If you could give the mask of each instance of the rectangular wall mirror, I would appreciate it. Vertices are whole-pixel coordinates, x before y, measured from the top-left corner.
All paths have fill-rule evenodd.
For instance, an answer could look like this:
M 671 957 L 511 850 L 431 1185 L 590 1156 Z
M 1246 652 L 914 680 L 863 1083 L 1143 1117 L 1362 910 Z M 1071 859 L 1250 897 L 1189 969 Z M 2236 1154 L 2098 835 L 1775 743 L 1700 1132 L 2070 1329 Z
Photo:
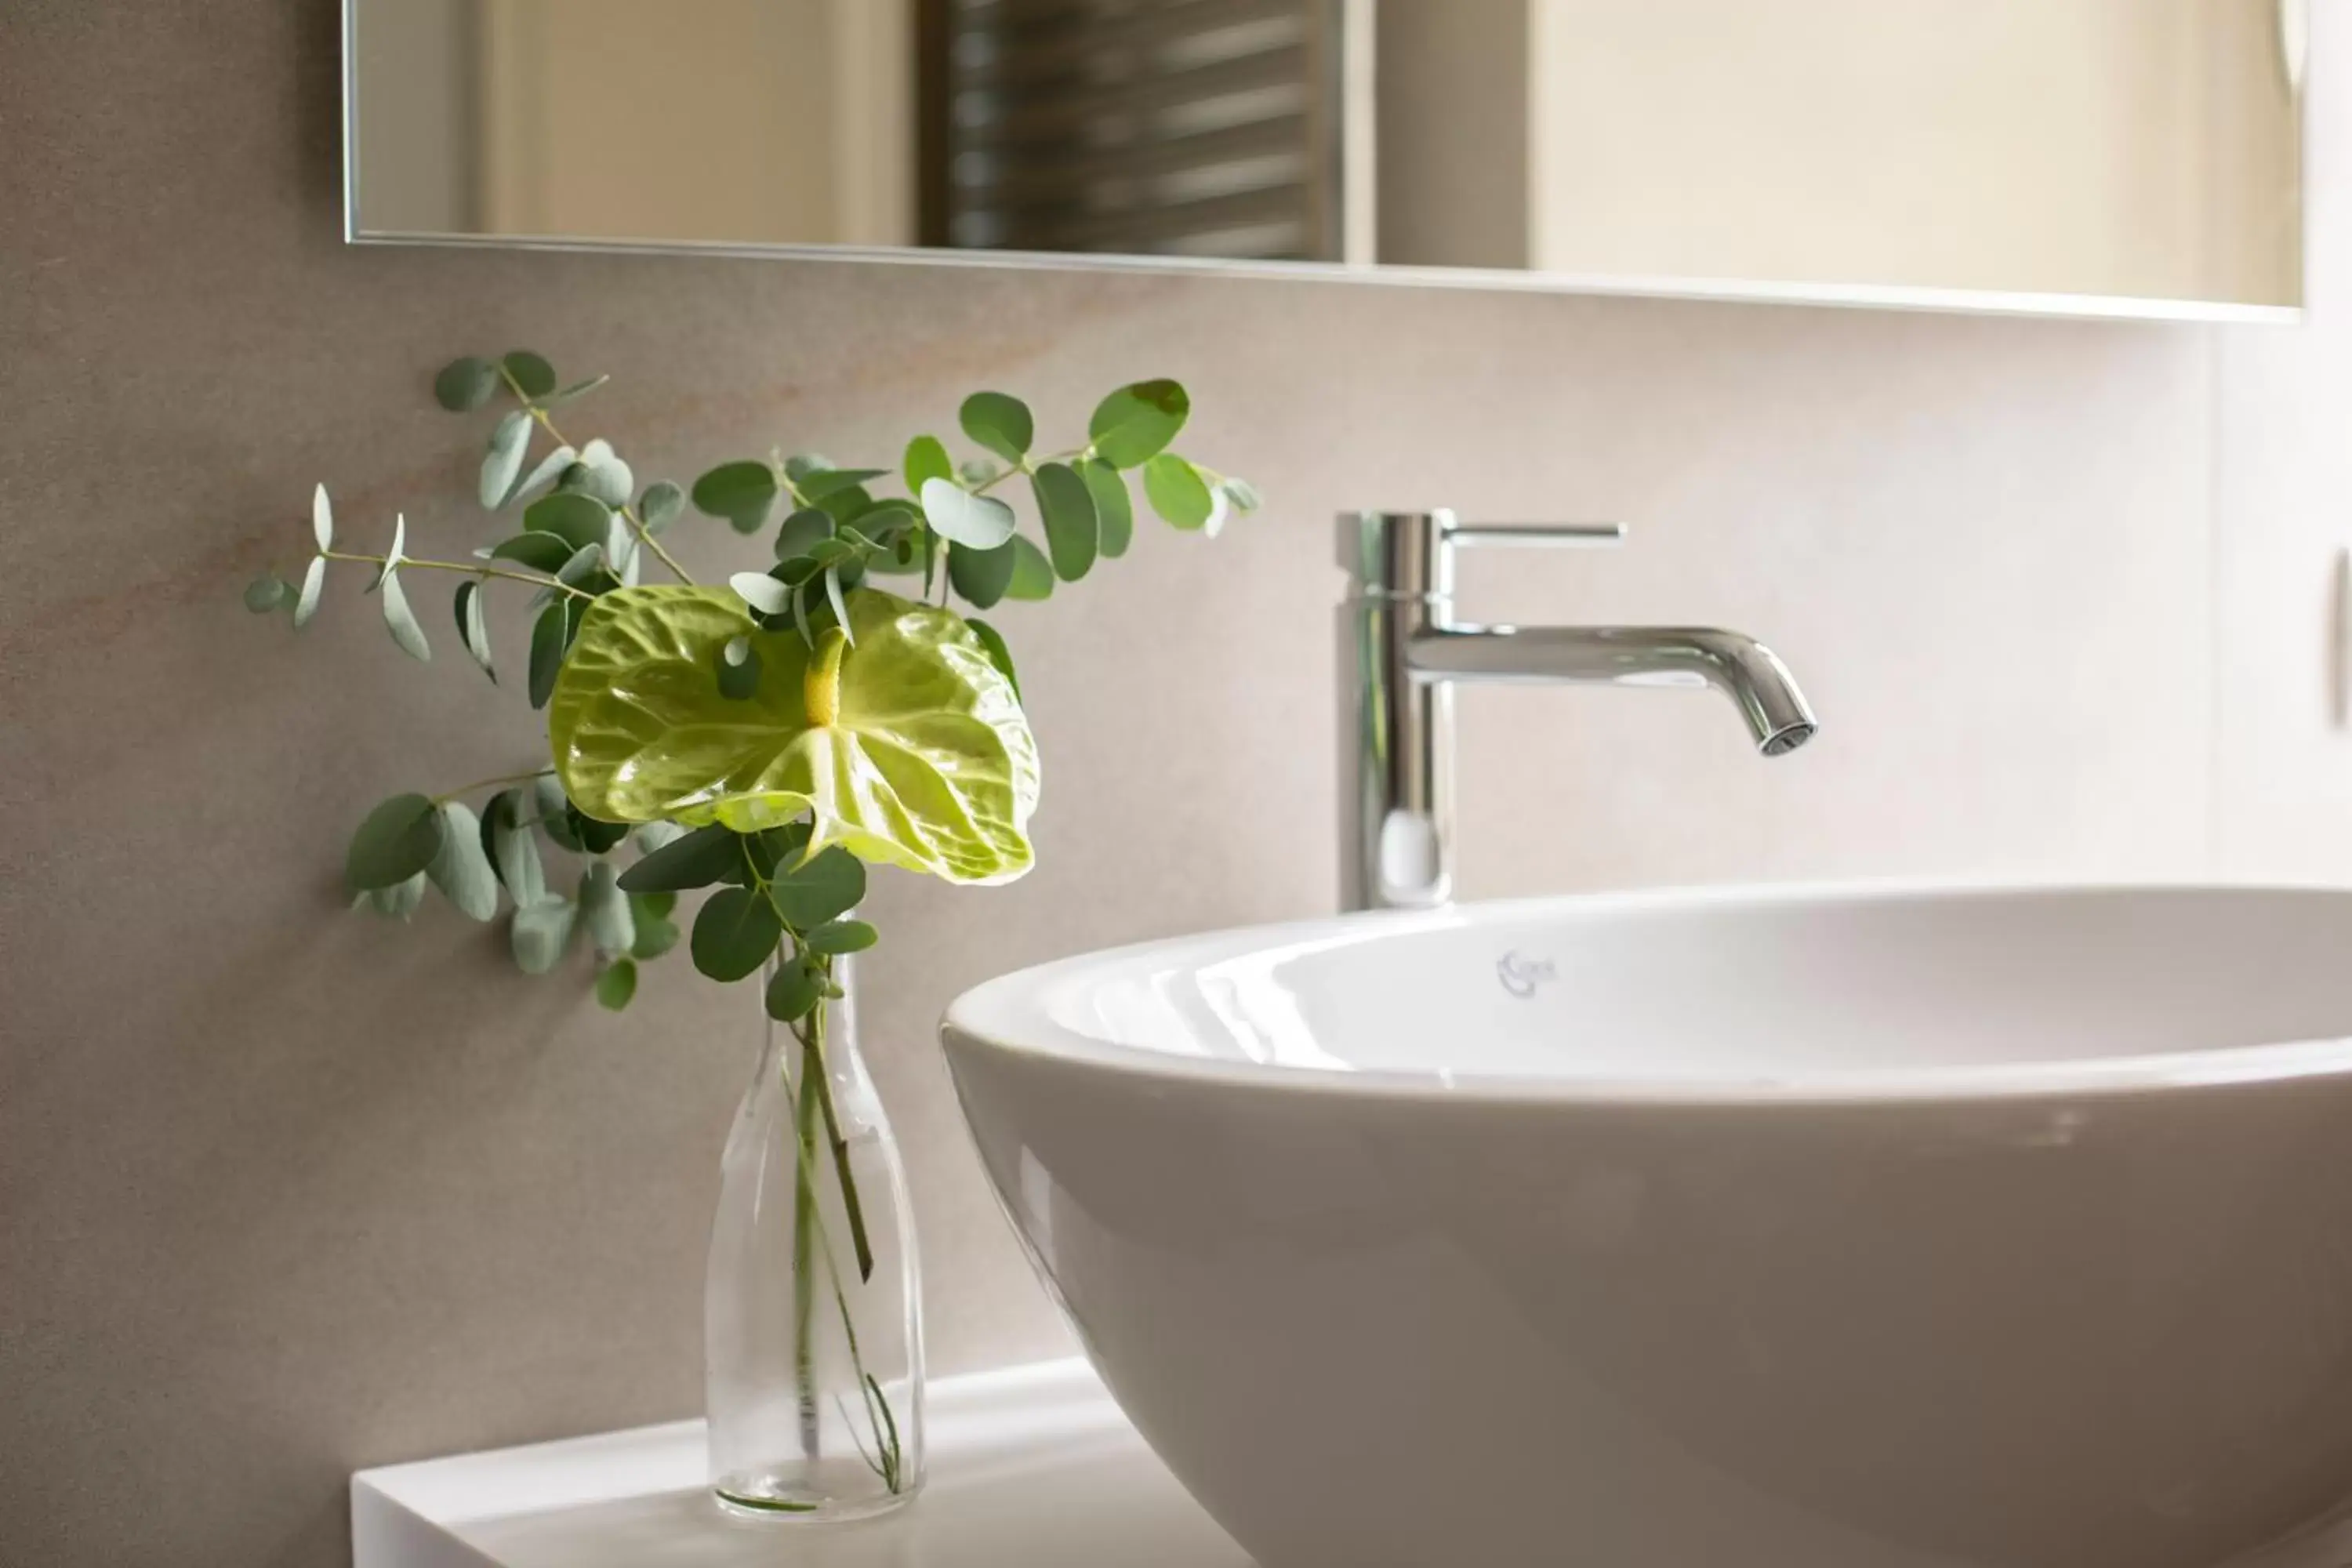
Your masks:
M 2209 319 L 2291 319 L 2301 305 L 2304 0 L 346 0 L 347 230 L 353 240 L 700 246 L 1137 265 L 1213 265 L 1601 291 Z

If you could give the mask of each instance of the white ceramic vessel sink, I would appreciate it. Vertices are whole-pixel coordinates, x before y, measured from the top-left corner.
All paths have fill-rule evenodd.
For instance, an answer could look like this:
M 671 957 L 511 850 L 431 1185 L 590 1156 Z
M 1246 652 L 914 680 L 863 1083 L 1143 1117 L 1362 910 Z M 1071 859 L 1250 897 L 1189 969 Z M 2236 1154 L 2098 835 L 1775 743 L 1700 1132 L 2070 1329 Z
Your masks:
M 1569 899 L 1225 933 L 1074 960 L 993 981 L 957 1002 L 944 1031 L 962 1100 L 997 1189 L 1113 1392 L 1177 1477 L 1268 1568 L 2338 1568 L 2352 1470 L 2352 893 L 2218 888 L 1684 894 Z

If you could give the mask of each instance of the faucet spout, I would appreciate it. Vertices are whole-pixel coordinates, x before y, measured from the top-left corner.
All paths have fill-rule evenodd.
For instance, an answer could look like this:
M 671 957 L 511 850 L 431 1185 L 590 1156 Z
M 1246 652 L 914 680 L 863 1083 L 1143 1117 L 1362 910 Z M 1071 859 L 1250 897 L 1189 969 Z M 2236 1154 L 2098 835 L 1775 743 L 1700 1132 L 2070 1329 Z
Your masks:
M 1618 542 L 1624 531 L 1615 524 L 1464 525 L 1450 510 L 1418 513 L 1350 512 L 1339 520 L 1339 561 L 1349 575 L 1349 593 L 1340 610 L 1343 731 L 1342 902 L 1348 909 L 1425 908 L 1451 901 L 1454 886 L 1454 689 L 1457 684 L 1496 682 L 1714 688 L 1731 699 L 1764 756 L 1780 757 L 1806 744 L 1817 731 L 1814 715 L 1790 671 L 1771 651 L 1743 634 L 1713 628 L 1478 626 L 1454 614 L 1455 555 L 1460 550 L 1504 547 L 1584 548 Z
M 1406 640 L 1405 661 L 1414 679 L 1424 681 L 1606 684 L 1645 687 L 1712 686 L 1733 700 L 1765 757 L 1781 756 L 1811 741 L 1819 727 L 1810 706 L 1789 669 L 1769 647 L 1740 633 L 1700 627 L 1533 627 L 1447 625 L 1420 628 Z

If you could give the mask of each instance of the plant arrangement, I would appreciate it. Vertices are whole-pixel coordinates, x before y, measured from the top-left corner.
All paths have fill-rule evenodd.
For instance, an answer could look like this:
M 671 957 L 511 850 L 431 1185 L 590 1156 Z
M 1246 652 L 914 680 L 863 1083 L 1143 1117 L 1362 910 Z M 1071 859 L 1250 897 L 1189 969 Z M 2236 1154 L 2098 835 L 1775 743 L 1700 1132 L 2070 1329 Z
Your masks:
M 959 426 L 982 454 L 959 463 L 937 436 L 915 436 L 896 468 L 845 468 L 809 454 L 726 461 L 691 484 L 645 483 L 606 438 L 574 443 L 560 426 L 606 377 L 564 385 L 539 353 L 457 359 L 436 377 L 436 401 L 458 415 L 498 409 L 480 467 L 478 496 L 497 535 L 459 560 L 412 555 L 404 516 L 381 553 L 341 548 L 326 488 L 313 497 L 313 553 L 298 582 L 270 572 L 246 590 L 247 608 L 308 624 L 338 568 L 360 570 L 395 645 L 419 661 L 433 656 L 407 589 L 425 572 L 456 576 L 451 609 L 457 641 L 487 677 L 504 685 L 488 633 L 492 592 L 528 592 L 529 657 L 520 685 L 546 722 L 542 764 L 446 791 L 397 793 L 368 812 L 350 843 L 344 870 L 357 903 L 404 921 L 433 889 L 476 921 L 509 914 L 512 958 L 526 973 L 548 974 L 584 947 L 601 1004 L 625 1009 L 646 965 L 684 942 L 695 970 L 723 984 L 762 975 L 765 1013 L 789 1034 L 776 1090 L 794 1211 L 788 1233 L 793 1428 L 810 1460 L 824 1420 L 817 1342 L 828 1332 L 846 1347 L 835 1399 L 865 1467 L 893 1499 L 912 1489 L 907 1420 L 860 1349 L 854 1297 L 876 1279 L 877 1246 L 843 1094 L 861 1092 L 862 1073 L 843 1076 L 828 1008 L 845 998 L 843 961 L 878 938 L 856 917 L 871 866 L 894 866 L 961 884 L 1005 882 L 1029 870 L 1041 770 L 1007 640 L 977 614 L 1009 599 L 1042 599 L 1129 548 L 1137 499 L 1175 528 L 1212 534 L 1258 502 L 1250 487 L 1172 451 L 1191 409 L 1185 388 L 1166 379 L 1121 386 L 1094 409 L 1083 443 L 1041 457 L 1029 407 L 988 390 L 962 400 Z M 664 542 L 691 507 L 747 539 L 764 538 L 768 562 L 715 584 L 698 584 Z M 727 1487 L 721 1498 L 751 1511 L 821 1511 L 828 1492 L 806 1483 Z M 547 847 L 577 862 L 568 887 L 550 872 Z M 919 1399 L 919 1346 L 898 1386 Z M 1005 497 L 1026 489 L 1034 535 Z M 707 894 L 690 921 L 678 909 L 683 894 Z

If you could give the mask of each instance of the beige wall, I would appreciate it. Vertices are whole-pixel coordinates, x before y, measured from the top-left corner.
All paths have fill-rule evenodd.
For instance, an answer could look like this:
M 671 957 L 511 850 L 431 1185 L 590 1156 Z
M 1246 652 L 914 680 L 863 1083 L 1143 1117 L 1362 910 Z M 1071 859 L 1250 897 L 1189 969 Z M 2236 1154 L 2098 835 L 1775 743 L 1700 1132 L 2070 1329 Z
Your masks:
M 414 540 L 472 543 L 467 428 L 428 405 L 429 372 L 448 353 L 527 343 L 617 381 L 593 406 L 645 474 L 677 473 L 775 441 L 887 459 L 911 422 L 942 426 L 974 384 L 1016 389 L 1066 426 L 1118 379 L 1173 373 L 1197 389 L 1196 450 L 1258 480 L 1274 504 L 1214 543 L 1153 531 L 1062 603 L 1007 615 L 1048 757 L 1039 872 L 1012 889 L 960 894 L 887 878 L 874 899 L 887 942 L 862 972 L 877 1066 L 911 1150 L 939 1367 L 946 1373 L 1067 1348 L 979 1183 L 929 1036 L 956 990 L 1003 968 L 1114 941 L 1327 910 L 1333 895 L 1332 510 L 1450 502 L 1486 517 L 1622 516 L 1638 530 L 1622 555 L 1480 563 L 1467 588 L 1484 615 L 1721 620 L 1768 636 L 1804 677 L 1828 726 L 1816 747 L 1765 765 L 1717 701 L 1666 695 L 1474 692 L 1464 702 L 1468 894 L 1689 879 L 1915 873 L 2202 874 L 2247 867 L 2352 876 L 2352 742 L 2326 726 L 2319 643 L 2327 556 L 2340 543 L 2352 353 L 2323 285 L 2352 278 L 2338 218 L 2319 257 L 2315 328 L 2298 335 L 1174 279 L 346 248 L 336 240 L 335 22 L 324 0 L 17 0 L 0 25 L 0 1563 L 53 1568 L 303 1568 L 342 1562 L 344 1474 L 364 1464 L 676 1415 L 698 1406 L 698 1269 L 719 1140 L 750 1061 L 752 1003 L 669 969 L 618 1019 L 571 985 L 519 981 L 488 935 L 436 911 L 404 932 L 341 913 L 335 872 L 352 821 L 381 794 L 494 773 L 528 752 L 519 702 L 453 656 L 420 669 L 394 651 L 348 580 L 299 646 L 235 604 L 254 570 L 293 561 L 312 480 L 331 480 L 351 531 L 407 509 Z M 683 535 L 706 569 L 739 555 L 719 529 Z M 2352 64 L 2352 35 L 2325 17 L 2318 56 Z

